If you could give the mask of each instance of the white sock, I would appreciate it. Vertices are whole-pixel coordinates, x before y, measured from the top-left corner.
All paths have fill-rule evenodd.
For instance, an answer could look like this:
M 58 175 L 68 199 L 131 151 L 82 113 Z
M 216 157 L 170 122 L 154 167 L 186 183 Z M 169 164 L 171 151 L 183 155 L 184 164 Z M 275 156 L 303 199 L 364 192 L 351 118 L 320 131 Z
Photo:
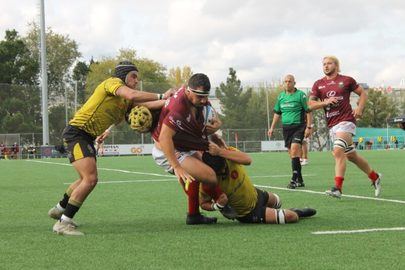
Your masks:
M 223 209 L 225 207 L 220 204 L 216 202 L 217 203 L 215 203 L 213 208 L 216 210 L 218 210 L 218 211 Z
M 59 202 L 55 207 L 59 210 L 61 211 L 65 211 L 65 207 L 64 209 L 60 204 Z
M 64 215 L 61 216 L 61 221 L 65 221 L 70 222 L 72 221 L 72 218 L 70 218 Z

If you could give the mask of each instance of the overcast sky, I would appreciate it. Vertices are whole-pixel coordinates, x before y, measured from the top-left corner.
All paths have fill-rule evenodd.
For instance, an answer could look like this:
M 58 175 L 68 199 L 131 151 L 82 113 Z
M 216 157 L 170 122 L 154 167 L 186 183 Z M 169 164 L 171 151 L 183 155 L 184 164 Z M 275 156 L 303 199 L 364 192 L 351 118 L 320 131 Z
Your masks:
M 97 59 L 107 56 L 115 56 L 120 48 L 131 48 L 136 50 L 139 56 L 150 58 L 161 63 L 168 68 L 189 65 L 193 71 L 206 73 L 211 79 L 214 86 L 226 80 L 229 66 L 235 68 L 238 76 L 245 84 L 276 81 L 284 75 L 290 73 L 295 75 L 298 86 L 310 86 L 323 75 L 321 64 L 323 55 L 336 55 L 341 61 L 342 74 L 350 75 L 360 82 L 365 82 L 372 86 L 382 86 L 405 87 L 405 1 L 400 0 L 394 1 L 362 0 L 340 1 L 310 0 L 306 1 L 246 0 L 156 0 L 141 1 L 119 0 L 68 0 L 45 0 L 46 26 L 61 34 L 68 35 L 79 44 L 79 50 L 87 62 L 92 57 Z M 5 29 L 16 29 L 22 36 L 26 33 L 28 23 L 34 21 L 39 22 L 39 0 L 0 0 L 1 11 L 0 22 L 0 32 L 3 40 Z

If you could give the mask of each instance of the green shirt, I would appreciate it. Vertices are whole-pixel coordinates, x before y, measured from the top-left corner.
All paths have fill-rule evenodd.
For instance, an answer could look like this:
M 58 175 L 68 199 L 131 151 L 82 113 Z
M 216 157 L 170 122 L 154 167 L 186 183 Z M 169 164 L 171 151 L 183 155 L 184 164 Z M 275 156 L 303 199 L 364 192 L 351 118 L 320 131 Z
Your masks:
M 274 107 L 274 112 L 282 116 L 282 124 L 285 125 L 305 124 L 305 116 L 308 111 L 307 100 L 307 96 L 302 90 L 296 89 L 295 93 L 289 93 L 286 91 L 281 92 L 278 97 L 276 103 Z

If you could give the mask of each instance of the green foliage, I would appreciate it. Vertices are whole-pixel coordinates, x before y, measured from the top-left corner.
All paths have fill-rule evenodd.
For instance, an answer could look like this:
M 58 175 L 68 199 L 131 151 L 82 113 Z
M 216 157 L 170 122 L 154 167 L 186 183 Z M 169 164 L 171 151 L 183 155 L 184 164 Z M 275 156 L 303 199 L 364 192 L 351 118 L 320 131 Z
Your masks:
M 5 40 L 0 41 L 0 83 L 17 84 L 37 84 L 38 62 L 38 58 L 33 55 L 29 50 L 23 39 L 19 36 L 17 30 L 6 30 L 5 35 Z
M 216 88 L 216 96 L 220 101 L 222 107 L 223 117 L 221 117 L 223 122 L 223 128 L 247 128 L 251 127 L 250 123 L 246 122 L 247 118 L 247 104 L 252 95 L 252 89 L 250 88 L 245 91 L 241 85 L 241 81 L 236 77 L 236 71 L 232 68 L 230 68 L 226 83 L 221 83 L 219 87 Z
M 169 81 L 171 86 L 177 88 L 178 88 L 182 85 L 187 83 L 189 79 L 193 74 L 193 73 L 190 67 L 189 66 L 185 66 L 182 68 L 178 67 L 170 69 L 169 72 L 168 77 L 168 81 Z
M 86 62 L 78 61 L 75 66 L 73 70 L 73 74 L 72 78 L 74 82 L 72 83 L 77 84 L 77 94 L 78 104 L 83 104 L 85 100 L 85 93 L 86 79 L 88 74 L 90 70 L 90 66 L 85 63 Z M 76 85 L 72 86 L 76 88 Z
M 81 55 L 78 49 L 78 44 L 67 35 L 56 33 L 49 27 L 46 32 L 46 49 L 48 70 L 48 94 L 50 101 L 54 100 L 64 95 L 64 90 L 65 84 L 71 82 L 69 75 L 69 71 L 73 64 Z M 38 41 L 40 37 L 40 30 L 38 24 L 32 23 L 26 37 L 24 39 L 32 55 L 38 60 L 40 52 L 38 45 Z
M 387 119 L 396 116 L 398 113 L 398 106 L 395 100 L 394 100 L 389 96 L 382 92 L 374 89 L 367 90 L 368 97 L 366 105 L 363 114 L 362 119 L 358 123 L 358 127 L 372 127 L 376 128 L 381 127 L 385 127 L 386 125 Z

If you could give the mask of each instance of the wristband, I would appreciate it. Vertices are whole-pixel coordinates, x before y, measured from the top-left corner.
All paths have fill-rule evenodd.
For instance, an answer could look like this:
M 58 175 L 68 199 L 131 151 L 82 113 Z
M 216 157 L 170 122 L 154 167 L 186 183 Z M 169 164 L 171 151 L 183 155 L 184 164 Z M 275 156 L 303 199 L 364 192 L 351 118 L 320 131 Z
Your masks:
M 162 100 L 164 98 L 164 94 L 157 94 L 158 100 Z

